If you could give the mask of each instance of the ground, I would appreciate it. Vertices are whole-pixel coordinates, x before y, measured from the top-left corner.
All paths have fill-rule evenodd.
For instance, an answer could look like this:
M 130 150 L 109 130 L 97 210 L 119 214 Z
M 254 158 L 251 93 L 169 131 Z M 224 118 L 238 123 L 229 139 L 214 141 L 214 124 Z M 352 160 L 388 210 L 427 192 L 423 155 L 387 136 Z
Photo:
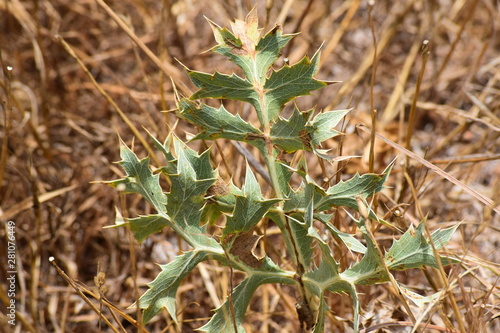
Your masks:
M 309 167 L 319 183 L 327 175 L 334 181 L 369 171 L 369 147 L 372 109 L 376 110 L 376 146 L 372 171 L 381 173 L 392 160 L 398 157 L 386 190 L 377 198 L 380 215 L 404 230 L 425 218 L 431 230 L 461 224 L 445 250 L 462 262 L 446 267 L 447 283 L 441 282 L 433 270 L 410 270 L 395 274 L 397 279 L 425 296 L 449 286 L 446 297 L 424 316 L 425 333 L 464 328 L 466 332 L 499 332 L 499 295 L 498 291 L 500 224 L 500 145 L 499 4 L 494 1 L 378 1 L 372 8 L 367 1 L 220 1 L 216 0 L 144 1 L 108 1 L 109 11 L 101 0 L 71 1 L 64 0 L 18 1 L 0 2 L 1 100 L 0 218 L 5 225 L 0 231 L 2 259 L 17 252 L 14 287 L 8 281 L 12 269 L 5 264 L 0 267 L 2 304 L 16 300 L 16 326 L 8 325 L 9 317 L 0 317 L 5 332 L 112 332 L 111 328 L 105 324 L 69 283 L 76 279 L 76 289 L 90 288 L 98 295 L 94 277 L 105 272 L 104 296 L 120 310 L 137 319 L 133 303 L 159 271 L 158 265 L 171 261 L 186 246 L 168 229 L 138 245 L 125 228 L 104 229 L 114 223 L 117 210 L 126 216 L 148 213 L 152 209 L 137 196 L 125 196 L 102 182 L 124 176 L 117 164 L 121 139 L 143 158 L 148 154 L 136 133 L 146 137 L 148 131 L 162 141 L 172 130 L 184 140 L 197 130 L 176 118 L 173 85 L 184 95 L 195 91 L 184 69 L 211 72 L 216 69 L 227 74 L 236 71 L 222 56 L 206 51 L 216 44 L 207 18 L 222 27 L 237 18 L 242 19 L 255 5 L 264 33 L 280 23 L 285 33 L 299 33 L 285 49 L 280 62 L 294 63 L 321 50 L 321 65 L 316 78 L 338 82 L 295 102 L 304 110 L 315 106 L 319 110 L 353 108 L 339 128 L 345 135 L 328 141 L 325 146 L 340 156 L 354 156 L 330 167 L 341 170 L 341 177 L 325 173 L 316 162 Z M 151 332 L 190 332 L 204 324 L 229 291 L 229 270 L 209 261 L 187 277 L 178 292 L 179 326 L 175 326 L 165 312 L 145 327 Z M 261 287 L 246 315 L 247 332 L 299 332 L 293 290 L 277 285 Z M 365 332 L 410 332 L 413 325 L 388 284 L 362 287 L 362 326 Z M 212 147 L 213 163 L 218 166 L 221 178 L 240 186 L 245 173 L 244 157 L 229 143 L 221 139 Z M 328 317 L 328 331 L 351 332 L 352 308 L 348 296 L 332 294 L 327 301 L 333 313 Z M 116 321 L 104 305 L 104 315 L 117 330 L 137 331 L 125 320 Z M 251 110 L 231 101 L 223 101 L 227 109 L 252 120 Z M 375 233 L 382 246 L 399 236 L 383 226 Z M 394 141 L 440 169 L 435 171 L 383 139 Z M 202 152 L 210 142 L 192 142 L 190 146 Z M 415 188 L 404 187 L 405 169 Z M 344 231 L 355 232 L 345 215 Z M 51 256 L 68 280 L 48 260 Z M 8 246 L 15 239 L 15 252 Z M 100 302 L 89 296 L 98 309 Z M 454 301 L 460 315 L 451 308 Z M 113 16 L 125 23 L 121 27 Z M 141 43 L 152 52 L 145 53 Z

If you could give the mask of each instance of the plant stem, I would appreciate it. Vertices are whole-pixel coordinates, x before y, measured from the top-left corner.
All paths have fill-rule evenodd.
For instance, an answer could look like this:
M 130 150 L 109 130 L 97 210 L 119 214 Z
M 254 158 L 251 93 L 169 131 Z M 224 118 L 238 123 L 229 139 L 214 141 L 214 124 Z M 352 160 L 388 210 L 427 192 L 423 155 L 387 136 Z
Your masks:
M 306 270 L 306 268 L 299 254 L 297 241 L 293 236 L 288 220 L 283 209 L 283 200 L 278 203 L 277 213 L 280 221 L 280 228 L 282 232 L 288 252 L 291 256 L 296 268 L 296 277 L 299 287 L 299 300 L 301 307 L 296 309 L 302 309 L 305 307 L 304 311 L 308 312 L 312 311 L 309 304 L 309 294 L 306 289 L 302 280 L 302 277 Z M 265 105 L 264 95 L 261 95 L 261 118 L 264 122 L 260 125 L 264 130 L 264 135 L 266 146 L 266 150 L 264 155 L 274 193 L 276 198 L 284 199 L 283 192 L 279 180 L 279 176 L 277 168 L 275 149 L 271 139 L 271 126 L 268 115 L 268 111 Z M 301 316 L 299 311 L 299 319 L 302 324 L 308 325 Z M 256 91 L 265 91 L 263 89 Z

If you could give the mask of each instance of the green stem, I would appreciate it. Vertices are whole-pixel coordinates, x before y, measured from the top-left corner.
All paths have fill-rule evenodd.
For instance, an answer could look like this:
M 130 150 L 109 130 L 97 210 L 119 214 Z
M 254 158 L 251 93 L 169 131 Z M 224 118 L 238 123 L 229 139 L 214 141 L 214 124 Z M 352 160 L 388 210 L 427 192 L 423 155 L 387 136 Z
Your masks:
M 276 166 L 276 161 L 274 149 L 271 139 L 271 126 L 268 115 L 268 112 L 264 98 L 264 94 L 262 94 L 260 103 L 261 105 L 261 114 L 259 118 L 263 120 L 260 127 L 263 128 L 264 136 L 266 147 L 266 151 L 262 152 L 267 166 L 271 182 L 274 192 L 276 198 L 284 199 L 282 190 L 280 185 L 278 173 Z M 277 211 L 280 221 L 280 226 L 288 251 L 291 255 L 295 265 L 298 269 L 298 272 L 303 272 L 303 264 L 300 263 L 296 244 L 292 236 L 288 221 L 283 210 L 283 200 L 278 205 Z M 256 91 L 264 91 L 263 87 L 259 87 Z
M 296 268 L 296 279 L 298 280 L 300 299 L 308 312 L 310 310 L 309 299 L 309 294 L 306 289 L 302 280 L 302 277 L 306 270 L 306 268 L 299 254 L 297 240 L 293 237 L 288 220 L 283 209 L 284 203 L 282 199 L 278 205 L 277 210 L 281 226 L 280 227 L 287 249 L 291 256 Z M 271 125 L 269 120 L 268 111 L 265 106 L 264 95 L 261 95 L 261 117 L 258 118 L 264 120 L 260 127 L 264 129 L 264 135 L 266 146 L 266 150 L 263 155 L 267 165 L 271 182 L 276 198 L 284 199 L 283 192 L 279 181 L 279 177 L 277 167 L 275 150 L 272 143 L 270 134 L 271 130 Z M 263 89 L 257 91 L 264 91 Z

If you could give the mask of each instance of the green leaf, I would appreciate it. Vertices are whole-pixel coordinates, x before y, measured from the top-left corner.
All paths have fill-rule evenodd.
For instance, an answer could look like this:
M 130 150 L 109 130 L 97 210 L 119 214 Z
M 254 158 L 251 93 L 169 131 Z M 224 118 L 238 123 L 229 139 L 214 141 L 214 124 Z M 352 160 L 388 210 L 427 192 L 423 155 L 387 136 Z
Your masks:
M 216 40 L 219 44 L 214 47 L 215 51 L 228 57 L 244 71 L 245 79 L 234 74 L 228 75 L 217 72 L 210 74 L 194 71 L 188 71 L 191 80 L 200 89 L 190 97 L 191 100 L 203 98 L 234 99 L 247 102 L 253 105 L 257 113 L 261 126 L 265 127 L 276 120 L 285 103 L 299 96 L 308 94 L 312 91 L 324 87 L 327 83 L 312 79 L 318 68 L 319 51 L 310 59 L 306 56 L 298 63 L 292 66 L 286 65 L 277 71 L 273 71 L 268 78 L 267 73 L 279 56 L 281 50 L 292 37 L 292 35 L 282 35 L 281 30 L 276 28 L 269 32 L 256 45 L 258 38 L 257 19 L 255 14 L 249 13 L 246 23 L 242 21 L 236 21 L 233 25 L 234 34 L 212 23 Z
M 193 83 L 200 89 L 189 98 L 192 100 L 210 97 L 220 99 L 232 99 L 244 101 L 250 103 L 255 107 L 259 107 L 259 97 L 252 84 L 248 81 L 234 74 L 230 76 L 216 72 L 214 74 L 210 74 L 193 71 L 189 71 L 188 75 Z
M 294 191 L 292 190 L 284 203 L 284 207 L 283 208 L 286 213 L 300 212 L 304 212 L 309 202 L 308 196 L 311 195 L 314 201 L 314 210 L 318 211 L 317 207 L 318 203 L 325 195 L 324 191 L 318 186 L 312 182 L 308 182 L 301 185 L 298 189 Z
M 323 223 L 335 237 L 339 238 L 346 246 L 350 251 L 356 252 L 358 253 L 365 254 L 367 249 L 366 248 L 362 243 L 351 234 L 343 232 L 339 230 L 329 222 L 323 222 Z
M 278 116 L 278 119 L 271 129 L 271 139 L 274 145 L 275 145 L 289 154 L 298 150 L 314 150 L 318 156 L 325 158 L 323 153 L 315 148 L 321 144 L 321 143 L 339 134 L 334 128 L 338 123 L 350 110 L 340 110 L 327 112 L 319 114 L 311 120 L 312 110 L 302 112 L 295 108 L 289 119 L 284 119 Z
M 271 139 L 274 145 L 275 145 L 287 153 L 291 153 L 300 150 L 310 150 L 310 138 L 305 127 L 308 120 L 311 114 L 311 111 L 302 112 L 295 108 L 290 118 L 286 120 L 280 117 L 278 119 L 271 129 Z
M 326 302 L 325 297 L 323 292 L 319 296 L 320 302 L 316 319 L 316 322 L 312 332 L 315 333 L 323 333 L 325 328 L 324 326 L 324 322 L 326 317 L 326 313 L 330 310 Z
M 200 331 L 212 333 L 227 332 L 234 332 L 234 321 L 236 322 L 237 332 L 245 332 L 242 324 L 247 307 L 253 295 L 259 286 L 264 284 L 275 283 L 291 284 L 295 282 L 291 276 L 288 276 L 279 271 L 272 272 L 273 268 L 270 272 L 253 272 L 242 282 L 235 288 L 231 295 L 231 300 L 226 300 L 222 306 L 217 309 L 215 314 L 208 323 L 199 329 Z M 234 311 L 234 318 L 231 312 L 231 306 Z
M 127 193 L 140 193 L 148 202 L 154 206 L 157 211 L 165 213 L 167 208 L 165 206 L 167 202 L 166 197 L 159 184 L 159 174 L 153 175 L 149 167 L 149 158 L 145 158 L 140 161 L 135 154 L 124 144 L 121 144 L 120 155 L 122 159 L 119 163 L 126 172 L 126 177 L 121 179 L 109 182 L 110 185 L 126 192 Z
M 364 199 L 384 189 L 384 183 L 389 175 L 393 165 L 393 161 L 384 171 L 382 174 L 369 174 L 369 173 L 361 175 L 357 174 L 352 178 L 347 181 L 341 181 L 337 184 L 327 189 L 326 193 L 330 195 L 333 198 L 353 198 L 356 196 L 360 196 Z
M 242 48 L 242 41 L 226 28 L 221 28 L 215 25 L 214 28 L 214 35 L 217 42 L 220 44 L 212 49 L 217 52 L 220 51 L 223 51 L 219 49 L 225 48 L 224 47 L 237 53 L 238 52 L 233 50 Z M 215 24 L 211 20 L 210 23 Z M 230 58 L 233 60 L 235 58 Z M 231 52 L 228 53 L 232 54 Z
M 338 265 L 332 255 L 329 247 L 320 237 L 315 228 L 311 227 L 309 230 L 309 236 L 315 239 L 321 250 L 322 255 L 320 264 L 317 268 L 304 274 L 303 281 L 308 290 L 314 291 L 315 294 L 319 296 L 324 290 L 341 291 L 342 287 L 345 283 L 340 277 L 338 269 Z
M 169 203 L 168 207 L 168 213 L 172 219 L 178 223 L 182 223 L 186 222 L 191 225 L 196 226 L 200 225 L 199 215 L 204 204 L 204 197 L 208 189 L 214 183 L 216 175 L 210 164 L 210 158 L 208 150 L 199 155 L 178 140 L 175 140 L 175 149 L 178 156 L 176 174 L 168 174 L 172 184 L 170 192 L 167 197 Z
M 291 235 L 293 238 L 296 245 L 296 249 L 299 263 L 301 263 L 306 270 L 310 267 L 311 263 L 311 259 L 313 254 L 312 238 L 308 236 L 308 229 L 312 226 L 313 218 L 313 207 L 312 202 L 308 206 L 305 215 L 299 214 L 293 214 L 288 217 Z
M 168 174 L 172 185 L 170 191 L 166 196 L 168 201 L 167 212 L 175 231 L 190 245 L 196 249 L 211 248 L 223 254 L 223 251 L 219 244 L 212 238 L 206 234 L 206 227 L 204 223 L 201 219 L 205 202 L 205 196 L 208 190 L 214 183 L 216 179 L 216 173 L 213 169 L 210 163 L 210 158 L 208 150 L 199 155 L 178 139 L 174 137 L 174 149 L 177 156 L 175 174 Z
M 256 62 L 257 74 L 256 78 L 263 84 L 263 79 L 266 78 L 266 74 L 271 67 L 276 61 L 280 57 L 280 52 L 287 43 L 292 39 L 294 35 L 289 34 L 283 35 L 281 30 L 278 25 L 276 26 L 261 39 L 256 47 Z
M 327 85 L 327 83 L 313 79 L 313 75 L 315 75 L 318 69 L 319 51 L 310 59 L 306 56 L 298 63 L 292 66 L 286 65 L 278 71 L 273 71 L 269 78 L 264 85 L 265 93 L 265 104 L 269 120 L 274 121 L 279 114 L 285 103 L 299 96 L 311 94 L 310 92 L 321 88 Z
M 347 279 L 344 278 L 338 271 L 338 265 L 332 255 L 329 247 L 321 238 L 314 227 L 310 227 L 309 230 L 309 236 L 315 239 L 321 250 L 322 254 L 322 259 L 318 267 L 314 270 L 305 274 L 302 279 L 306 289 L 312 292 L 320 298 L 320 305 L 318 312 L 316 325 L 321 328 L 324 324 L 325 312 L 328 310 L 326 304 L 322 304 L 324 295 L 326 291 L 337 293 L 349 293 L 353 299 L 354 317 L 354 332 L 358 332 L 359 326 L 359 301 L 357 293 L 353 283 Z M 315 329 L 315 332 L 321 332 Z
M 444 247 L 449 241 L 460 224 L 458 222 L 456 225 L 445 229 L 439 229 L 433 232 L 431 235 L 435 248 L 438 250 Z
M 275 163 L 276 169 L 276 175 L 278 182 L 278 186 L 280 187 L 282 194 L 285 198 L 289 196 L 293 191 L 291 187 L 290 186 L 290 180 L 292 175 L 292 171 L 289 166 L 288 162 L 276 160 L 274 163 Z M 276 149 L 274 149 L 275 154 L 276 153 Z
M 244 141 L 254 145 L 264 146 L 263 133 L 242 119 L 239 115 L 232 115 L 222 106 L 218 109 L 209 106 L 203 103 L 199 106 L 195 103 L 186 99 L 181 99 L 178 104 L 179 116 L 185 119 L 198 127 L 200 131 L 193 139 L 208 139 L 212 140 L 221 138 L 238 141 Z
M 140 243 L 151 234 L 159 232 L 166 226 L 172 226 L 171 221 L 167 217 L 155 214 L 152 215 L 140 216 L 136 218 L 128 219 L 129 226 L 136 240 Z
M 412 225 L 399 240 L 396 240 L 385 256 L 386 265 L 391 269 L 396 270 L 405 270 L 405 269 L 421 267 L 425 265 L 437 268 L 438 266 L 431 245 L 424 235 L 424 224 L 422 221 L 415 230 Z M 437 250 L 447 243 L 458 226 L 459 225 L 432 233 L 432 237 L 436 239 Z M 440 257 L 442 264 L 446 265 L 457 261 L 447 257 Z
M 304 213 L 293 213 L 288 216 L 291 235 L 296 245 L 296 250 L 298 257 L 298 261 L 307 271 L 311 265 L 311 261 L 313 254 L 313 237 L 310 237 L 310 229 L 313 225 L 314 215 L 314 192 L 315 190 L 313 186 L 306 186 L 305 193 L 305 200 L 308 202 Z
M 148 133 L 154 144 L 157 149 L 162 152 L 167 163 L 166 166 L 161 167 L 161 170 L 166 172 L 167 173 L 175 173 L 176 167 L 177 167 L 177 163 L 176 159 L 173 155 L 169 148 L 172 144 L 172 141 L 174 137 L 173 135 L 168 135 L 166 139 L 163 144 L 158 141 L 152 134 L 148 132 Z
M 334 206 L 344 206 L 352 208 L 359 211 L 358 204 L 356 198 L 358 196 L 364 200 L 367 198 L 384 189 L 384 184 L 388 177 L 394 161 L 386 168 L 382 174 L 365 174 L 361 175 L 357 174 L 352 178 L 346 181 L 342 181 L 326 190 L 326 196 L 320 200 L 316 207 L 319 210 L 326 210 Z M 376 214 L 370 209 L 370 218 L 378 221 L 385 222 L 377 218 Z
M 367 250 L 361 261 L 357 263 L 353 266 L 341 273 L 342 278 L 356 285 L 368 285 L 388 281 L 388 277 L 382 262 L 375 246 L 369 235 L 367 233 L 363 223 L 362 232 L 363 230 L 363 235 L 367 243 Z
M 244 232 L 249 230 L 259 222 L 273 205 L 282 199 L 271 199 L 265 200 L 261 192 L 260 187 L 249 165 L 247 164 L 245 184 L 242 189 L 242 196 L 236 196 L 235 208 L 232 215 L 228 216 L 225 228 L 223 230 L 223 237 L 236 233 Z
M 340 121 L 351 109 L 346 110 L 337 110 L 318 114 L 311 122 L 307 129 L 311 137 L 312 145 L 319 145 L 323 142 L 337 135 L 341 134 L 333 129 Z
M 251 11 L 248 15 L 245 22 L 238 20 L 233 25 L 234 34 L 229 31 L 225 28 L 221 28 L 212 22 L 215 39 L 219 44 L 213 48 L 214 51 L 227 57 L 242 69 L 249 82 L 259 82 L 262 86 L 266 77 L 266 73 L 279 57 L 281 49 L 289 42 L 293 35 L 283 35 L 281 29 L 277 26 L 263 37 L 259 39 L 260 36 L 256 11 Z
M 166 265 L 160 265 L 162 271 L 158 275 L 155 280 L 148 284 L 149 288 L 141 297 L 139 301 L 140 308 L 145 310 L 143 316 L 144 323 L 147 323 L 165 307 L 175 322 L 177 320 L 176 313 L 175 296 L 178 288 L 183 278 L 191 271 L 195 268 L 197 264 L 207 259 L 211 253 L 204 251 L 189 251 L 177 257 L 170 263 Z

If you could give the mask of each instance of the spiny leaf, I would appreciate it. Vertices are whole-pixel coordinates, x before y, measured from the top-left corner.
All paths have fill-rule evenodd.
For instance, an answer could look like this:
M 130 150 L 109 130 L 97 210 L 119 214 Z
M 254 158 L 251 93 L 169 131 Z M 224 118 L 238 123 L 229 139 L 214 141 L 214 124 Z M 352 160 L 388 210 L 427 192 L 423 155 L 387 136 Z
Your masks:
M 288 197 L 291 193 L 292 189 L 289 184 L 290 184 L 290 180 L 292 176 L 292 172 L 289 166 L 288 162 L 276 160 L 274 163 L 275 163 L 276 169 L 276 175 L 278 182 L 280 188 L 284 197 Z M 276 149 L 274 149 L 274 153 L 276 153 Z
M 288 153 L 292 153 L 300 149 L 307 150 L 313 150 L 323 142 L 339 134 L 340 133 L 333 129 L 338 123 L 350 110 L 344 110 L 332 111 L 318 114 L 315 118 L 311 120 L 312 110 L 302 112 L 295 108 L 289 119 L 284 119 L 280 117 L 278 119 L 271 129 L 271 139 L 274 145 Z M 323 154 L 318 153 L 319 156 L 323 157 Z
M 341 274 L 338 271 L 338 265 L 332 256 L 329 247 L 321 238 L 314 227 L 309 228 L 309 236 L 314 238 L 321 249 L 322 259 L 318 267 L 314 270 L 305 274 L 302 279 L 307 289 L 320 298 L 320 306 L 318 312 L 316 325 L 322 327 L 324 324 L 325 313 L 328 309 L 326 304 L 321 305 L 325 292 L 328 291 L 336 293 L 349 293 L 353 299 L 354 317 L 354 332 L 358 332 L 359 326 L 359 301 L 357 293 L 353 283 L 347 279 L 343 278 Z M 315 332 L 321 332 L 315 329 Z
M 456 230 L 460 224 L 458 222 L 456 225 L 445 229 L 439 229 L 433 232 L 431 235 L 435 248 L 438 250 L 444 247 L 450 240 Z
M 155 214 L 151 214 L 153 215 L 141 216 L 136 218 L 128 219 L 129 226 L 136 240 L 140 243 L 147 237 L 152 234 L 162 231 L 164 227 L 168 226 L 172 226 L 172 222 L 166 217 L 161 215 Z
M 148 284 L 149 288 L 141 297 L 139 303 L 141 308 L 145 309 L 143 317 L 145 324 L 156 315 L 165 307 L 172 318 L 176 321 L 176 313 L 175 296 L 178 288 L 183 278 L 191 271 L 195 268 L 197 264 L 207 259 L 211 253 L 204 251 L 189 251 L 177 257 L 170 263 L 166 265 L 160 265 L 162 270 L 155 279 L 155 280 Z
M 192 100 L 210 97 L 220 99 L 232 99 L 244 101 L 250 103 L 260 110 L 259 97 L 252 84 L 248 80 L 241 78 L 235 74 L 230 76 L 216 72 L 214 74 L 210 74 L 193 71 L 189 71 L 188 75 L 193 83 L 200 89 L 189 98 Z
M 238 20 L 232 25 L 234 34 L 229 31 L 225 28 L 222 28 L 211 22 L 213 29 L 215 38 L 218 43 L 212 50 L 227 57 L 242 69 L 246 77 L 249 82 L 256 82 L 262 86 L 265 81 L 267 72 L 279 57 L 281 49 L 289 42 L 293 35 L 283 35 L 281 29 L 277 26 L 260 39 L 256 11 L 251 11 L 247 16 L 245 22 Z
M 265 200 L 261 192 L 260 187 L 249 165 L 247 164 L 245 184 L 242 189 L 243 194 L 240 196 L 236 196 L 236 201 L 234 211 L 232 215 L 228 216 L 225 228 L 223 230 L 223 235 L 224 237 L 231 234 L 247 231 L 256 225 L 273 205 L 282 199 L 271 199 Z
M 202 209 L 205 204 L 205 196 L 208 190 L 215 180 L 216 174 L 210 163 L 209 151 L 205 151 L 203 154 L 199 155 L 176 137 L 172 135 L 164 145 L 161 145 L 161 149 L 169 160 L 166 166 L 161 169 L 168 175 L 172 184 L 170 192 L 166 194 L 168 204 L 166 208 L 166 212 L 162 212 L 160 219 L 149 218 L 139 220 L 151 223 L 144 225 L 149 227 L 150 231 L 157 230 L 161 224 L 171 221 L 170 225 L 187 243 L 196 248 L 212 247 L 218 251 L 223 252 L 219 245 L 205 233 L 205 227 L 202 222 Z M 139 228 L 138 220 L 133 226 Z M 155 145 L 160 146 L 156 139 Z M 173 144 L 173 152 L 170 150 Z M 176 160 L 173 156 L 177 156 Z
M 342 181 L 335 185 L 327 189 L 326 193 L 335 198 L 349 197 L 353 198 L 356 196 L 360 196 L 364 199 L 380 191 L 384 188 L 384 183 L 389 175 L 394 163 L 393 161 L 383 172 L 382 174 L 365 174 L 361 175 L 357 174 L 352 178 L 347 181 Z
M 360 229 L 365 229 L 363 232 L 364 237 L 367 243 L 367 250 L 360 262 L 357 263 L 353 266 L 341 273 L 342 278 L 349 281 L 353 284 L 368 285 L 387 281 L 388 277 L 380 257 L 377 252 L 375 245 L 366 231 L 364 226 Z
M 291 276 L 287 276 L 279 270 L 274 273 L 261 273 L 255 272 L 249 275 L 243 282 L 239 284 L 231 294 L 231 302 L 227 299 L 222 306 L 217 309 L 215 314 L 208 323 L 199 329 L 204 332 L 212 333 L 227 332 L 234 332 L 233 325 L 234 320 L 236 323 L 238 333 L 244 333 L 245 331 L 242 325 L 243 320 L 246 310 L 251 299 L 257 288 L 261 285 L 271 283 L 279 283 L 290 284 L 295 282 Z M 234 311 L 234 318 L 232 314 L 230 307 L 233 307 Z
M 175 173 L 176 167 L 177 167 L 177 163 L 176 159 L 170 150 L 170 146 L 172 145 L 172 141 L 174 138 L 174 136 L 169 134 L 163 144 L 158 141 L 152 134 L 148 132 L 148 133 L 154 144 L 157 149 L 162 152 L 167 163 L 166 165 L 161 168 L 162 171 L 166 171 L 168 173 Z
M 219 44 L 213 50 L 225 55 L 242 68 L 246 78 L 242 78 L 234 74 L 230 76 L 216 72 L 212 74 L 193 71 L 189 71 L 189 75 L 193 83 L 200 89 L 191 96 L 191 100 L 209 97 L 221 99 L 235 99 L 250 103 L 254 106 L 262 127 L 276 120 L 285 103 L 299 96 L 308 94 L 312 91 L 324 87 L 327 83 L 312 79 L 318 68 L 319 51 L 310 59 L 306 56 L 298 63 L 292 66 L 286 65 L 277 71 L 273 71 L 268 78 L 267 73 L 273 63 L 277 60 L 280 51 L 292 37 L 282 35 L 280 29 L 274 29 L 261 39 L 256 46 L 256 18 L 249 15 L 246 25 L 240 22 L 233 25 L 238 34 L 232 33 L 213 24 L 215 37 Z
M 425 265 L 437 268 L 437 263 L 431 245 L 424 235 L 424 224 L 422 221 L 415 230 L 412 225 L 407 232 L 398 240 L 394 242 L 392 246 L 385 256 L 386 264 L 390 269 L 399 270 L 421 267 Z M 439 249 L 447 243 L 458 226 L 459 225 L 442 230 L 435 231 L 431 236 L 436 239 L 436 249 Z M 457 261 L 447 257 L 440 257 L 442 264 L 446 265 Z
M 311 137 L 312 145 L 319 145 L 323 142 L 333 137 L 338 135 L 340 133 L 333 129 L 340 121 L 351 109 L 346 110 L 338 110 L 326 112 L 318 114 L 315 118 L 310 121 L 310 124 L 307 129 Z
M 187 120 L 191 123 L 197 126 L 201 130 L 192 140 L 203 139 L 208 139 L 212 140 L 221 138 L 238 141 L 244 141 L 256 146 L 263 146 L 264 144 L 262 132 L 244 120 L 238 115 L 232 115 L 222 106 L 218 109 L 209 106 L 203 103 L 199 106 L 195 103 L 186 99 L 181 99 L 178 104 L 179 116 Z
M 177 166 L 175 174 L 168 174 L 172 183 L 171 190 L 167 196 L 172 202 L 169 206 L 170 215 L 174 218 L 175 214 L 171 211 L 181 211 L 183 206 L 190 203 L 185 200 L 191 201 L 191 204 L 195 204 L 192 210 L 196 210 L 195 207 L 201 207 L 203 203 L 203 197 L 208 189 L 215 182 L 215 173 L 210 164 L 210 156 L 208 150 L 199 155 L 194 151 L 178 140 L 176 140 L 174 145 L 177 156 Z
M 295 108 L 290 118 L 286 120 L 280 117 L 278 119 L 271 129 L 271 139 L 274 145 L 275 145 L 287 153 L 291 153 L 300 150 L 310 150 L 310 137 L 305 127 L 308 120 L 311 114 L 311 110 L 304 112 L 299 111 L 298 108 Z
M 309 290 L 314 291 L 316 295 L 320 295 L 324 291 L 333 288 L 335 289 L 331 291 L 335 291 L 338 286 L 344 283 L 340 278 L 338 269 L 338 265 L 332 255 L 329 247 L 320 237 L 315 228 L 310 227 L 307 234 L 314 239 L 315 239 L 321 251 L 321 262 L 317 268 L 304 274 L 303 281 L 308 287 Z
M 296 245 L 296 250 L 299 264 L 303 266 L 307 270 L 311 267 L 311 260 L 313 253 L 313 238 L 309 234 L 309 229 L 313 226 L 314 212 L 314 203 L 313 199 L 314 195 L 312 186 L 306 188 L 305 198 L 308 202 L 304 213 L 294 213 L 289 215 L 288 218 L 290 227 L 290 231 Z
M 269 78 L 264 85 L 265 93 L 265 103 L 268 114 L 268 119 L 272 121 L 276 119 L 285 103 L 299 96 L 307 95 L 312 91 L 319 89 L 327 85 L 327 83 L 313 79 L 318 69 L 319 51 L 310 59 L 306 56 L 298 63 L 291 66 L 286 65 L 278 71 L 273 71 Z
M 283 35 L 280 26 L 276 26 L 261 39 L 256 47 L 257 54 L 256 58 L 257 68 L 257 74 L 256 78 L 263 84 L 263 79 L 266 78 L 266 74 L 271 67 L 276 61 L 280 57 L 280 52 L 283 48 L 294 36 L 293 34 L 287 34 Z
M 357 252 L 363 254 L 367 253 L 366 252 L 366 247 L 358 240 L 351 234 L 343 232 L 339 230 L 329 222 L 323 222 L 323 223 L 335 237 L 339 238 L 346 246 L 350 251 Z
M 149 158 L 145 158 L 140 161 L 135 154 L 123 143 L 120 150 L 120 155 L 122 159 L 119 163 L 126 172 L 126 177 L 122 179 L 109 182 L 109 184 L 128 193 L 139 193 L 160 212 L 166 212 L 165 206 L 167 202 L 166 198 L 159 184 L 159 174 L 153 175 L 149 167 Z
M 309 202 L 308 199 L 308 195 L 311 195 L 314 200 L 314 208 L 317 212 L 317 204 L 320 199 L 325 195 L 324 190 L 315 184 L 311 182 L 307 182 L 302 184 L 297 190 L 292 190 L 284 203 L 284 207 L 283 208 L 285 212 L 290 213 L 298 211 L 304 212 Z
M 299 262 L 303 265 L 305 269 L 309 268 L 311 264 L 311 260 L 313 252 L 312 244 L 312 240 L 308 235 L 308 222 L 302 221 L 299 219 L 305 219 L 305 217 L 298 214 L 293 214 L 288 217 L 290 227 L 290 231 L 296 245 L 296 249 L 298 257 Z
M 321 199 L 321 200 L 316 207 L 319 210 L 325 210 L 332 206 L 345 206 L 360 211 L 355 197 L 359 197 L 364 200 L 365 199 L 384 189 L 384 184 L 390 173 L 393 163 L 391 163 L 384 171 L 382 174 L 365 174 L 361 175 L 357 174 L 352 178 L 346 181 L 342 181 L 326 190 L 327 196 Z M 379 219 L 370 207 L 370 218 L 374 219 L 383 223 L 387 223 Z

